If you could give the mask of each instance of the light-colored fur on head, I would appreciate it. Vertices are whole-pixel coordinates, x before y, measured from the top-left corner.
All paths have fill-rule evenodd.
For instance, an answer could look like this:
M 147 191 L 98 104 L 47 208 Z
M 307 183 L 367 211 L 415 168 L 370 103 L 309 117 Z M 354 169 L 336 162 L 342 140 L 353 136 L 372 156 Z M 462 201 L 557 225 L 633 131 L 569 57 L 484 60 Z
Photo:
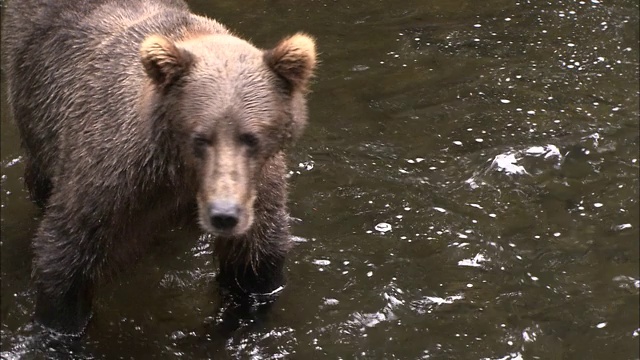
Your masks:
M 141 43 L 140 56 L 148 78 L 152 81 L 156 104 L 166 104 L 166 118 L 171 119 L 169 128 L 181 137 L 181 152 L 185 162 L 197 175 L 197 195 L 199 222 L 204 231 L 223 236 L 240 236 L 250 230 L 255 219 L 254 203 L 258 195 L 256 178 L 260 177 L 264 163 L 300 135 L 307 119 L 305 94 L 316 64 L 315 42 L 311 36 L 300 33 L 282 39 L 273 49 L 264 51 L 241 39 L 227 34 L 204 35 L 176 41 L 159 35 L 151 35 Z M 228 228 L 214 225 L 213 204 L 223 202 L 238 207 L 234 217 L 237 222 Z M 256 141 L 248 143 L 241 139 L 248 135 Z

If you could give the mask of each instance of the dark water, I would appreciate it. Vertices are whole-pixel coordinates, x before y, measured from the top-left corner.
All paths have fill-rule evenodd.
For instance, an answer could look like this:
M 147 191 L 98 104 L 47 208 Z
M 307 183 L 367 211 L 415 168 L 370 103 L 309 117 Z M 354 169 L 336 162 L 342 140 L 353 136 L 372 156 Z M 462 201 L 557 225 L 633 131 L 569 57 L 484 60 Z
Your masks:
M 221 323 L 210 239 L 183 230 L 170 233 L 135 268 L 99 291 L 95 316 L 77 356 L 100 359 L 194 358 L 309 359 L 639 359 L 639 270 L 639 6 L 636 0 L 542 1 L 493 0 L 329 1 L 199 1 L 192 1 L 192 8 L 214 17 L 261 46 L 272 45 L 282 36 L 302 29 L 317 36 L 322 62 L 311 99 L 311 125 L 291 157 L 292 213 L 297 244 L 288 263 L 289 285 L 263 322 L 245 322 L 227 331 L 210 330 Z M 33 302 L 30 284 L 29 243 L 39 216 L 21 185 L 22 164 L 16 131 L 3 108 L 1 144 L 2 358 L 12 359 L 28 352 L 24 343 Z

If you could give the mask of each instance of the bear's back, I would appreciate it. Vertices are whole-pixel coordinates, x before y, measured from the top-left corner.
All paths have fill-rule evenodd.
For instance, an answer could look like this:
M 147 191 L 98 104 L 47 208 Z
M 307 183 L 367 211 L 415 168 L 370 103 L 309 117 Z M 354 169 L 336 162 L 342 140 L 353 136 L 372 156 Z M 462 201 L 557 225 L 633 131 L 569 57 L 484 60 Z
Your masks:
M 92 139 L 118 139 L 127 134 L 127 142 L 135 141 L 141 122 L 139 107 L 141 88 L 146 76 L 140 58 L 139 48 L 143 40 L 151 34 L 158 34 L 178 40 L 183 37 L 199 33 L 218 33 L 227 32 L 225 28 L 215 21 L 191 14 L 184 2 L 175 0 L 95 0 L 73 1 L 41 0 L 13 0 L 7 8 L 2 34 L 4 66 L 8 81 L 9 104 L 27 151 L 41 161 L 48 176 L 56 175 L 55 167 L 67 156 L 59 144 L 70 143 L 64 139 L 71 136 L 74 143 L 97 148 L 91 153 L 97 158 L 110 155 L 111 151 L 100 142 Z
M 153 34 L 159 34 L 176 41 L 187 35 L 191 36 L 195 33 L 227 33 L 226 29 L 216 22 L 190 13 L 185 3 L 180 0 L 155 0 L 151 1 L 135 0 L 93 0 L 75 1 L 33 0 L 19 1 L 15 0 L 9 3 L 4 20 L 3 39 L 3 52 L 5 56 L 5 71 L 12 74 L 28 67 L 32 64 L 39 66 L 53 63 L 59 68 L 102 51 L 120 56 L 133 55 L 139 64 L 138 54 L 139 46 L 146 36 Z M 125 59 L 119 59 L 123 66 L 130 66 Z
M 10 101 L 35 96 L 30 102 L 35 103 L 59 96 L 68 91 L 82 91 L 84 86 L 96 80 L 101 84 L 115 85 L 133 76 L 140 77 L 144 76 L 139 56 L 139 46 L 147 36 L 154 34 L 162 35 L 174 41 L 197 34 L 208 33 L 228 33 L 222 25 L 212 20 L 192 14 L 182 0 L 92 0 L 70 1 L 44 0 L 14 0 L 9 3 L 3 22 L 2 38 L 4 67 L 9 79 Z M 27 83 L 32 89 L 26 89 Z

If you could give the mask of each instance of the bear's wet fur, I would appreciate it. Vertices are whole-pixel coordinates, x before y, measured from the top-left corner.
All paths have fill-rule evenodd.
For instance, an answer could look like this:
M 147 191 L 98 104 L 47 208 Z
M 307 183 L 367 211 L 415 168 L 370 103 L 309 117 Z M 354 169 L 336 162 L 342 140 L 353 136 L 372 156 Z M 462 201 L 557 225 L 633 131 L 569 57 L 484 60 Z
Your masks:
M 160 229 L 180 224 L 186 219 L 197 217 L 202 229 L 215 235 L 215 251 L 220 267 L 218 279 L 228 290 L 241 296 L 271 292 L 284 284 L 283 266 L 289 246 L 285 150 L 299 137 L 307 120 L 306 93 L 316 64 L 315 41 L 302 32 L 283 39 L 273 49 L 261 50 L 233 34 L 217 21 L 193 14 L 181 0 L 100 0 L 70 1 L 46 0 L 13 0 L 6 9 L 2 33 L 4 70 L 7 78 L 10 109 L 20 132 L 25 156 L 25 184 L 33 201 L 43 209 L 43 217 L 33 240 L 33 276 L 37 291 L 35 319 L 45 327 L 64 333 L 82 333 L 91 315 L 92 293 L 100 281 L 130 266 L 143 253 L 149 238 Z

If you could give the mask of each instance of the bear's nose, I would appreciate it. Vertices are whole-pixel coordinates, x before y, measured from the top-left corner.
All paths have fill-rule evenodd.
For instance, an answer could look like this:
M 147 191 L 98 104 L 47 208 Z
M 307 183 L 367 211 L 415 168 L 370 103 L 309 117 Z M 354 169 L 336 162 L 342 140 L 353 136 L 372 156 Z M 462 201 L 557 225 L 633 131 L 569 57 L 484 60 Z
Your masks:
M 209 204 L 209 211 L 210 221 L 213 227 L 219 230 L 230 230 L 236 226 L 239 220 L 239 216 L 240 210 L 238 205 L 233 202 L 225 200 L 220 200 Z

